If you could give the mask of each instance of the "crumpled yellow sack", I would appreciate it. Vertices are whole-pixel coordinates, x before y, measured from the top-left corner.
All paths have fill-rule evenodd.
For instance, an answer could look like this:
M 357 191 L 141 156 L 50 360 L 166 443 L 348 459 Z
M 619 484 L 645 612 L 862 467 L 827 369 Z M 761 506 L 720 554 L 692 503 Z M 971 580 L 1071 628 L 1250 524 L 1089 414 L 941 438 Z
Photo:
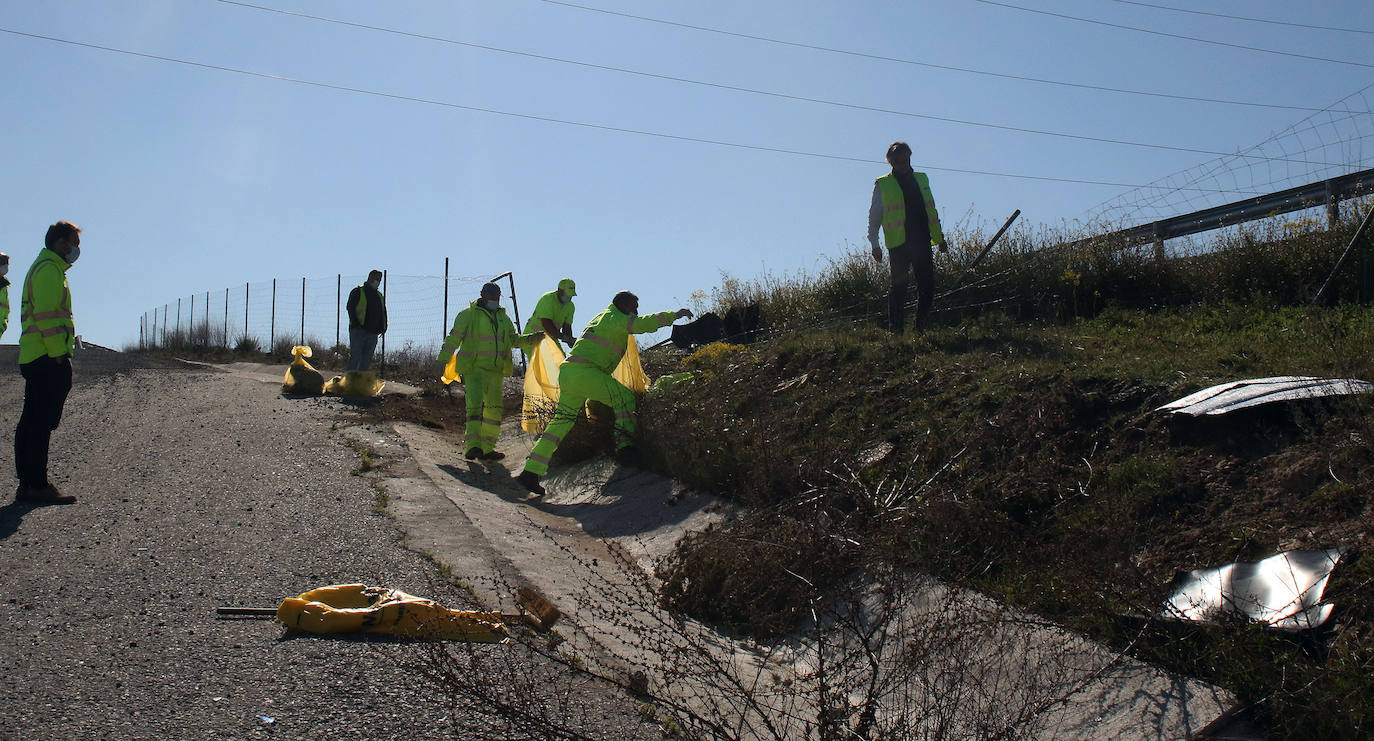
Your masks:
M 319 395 L 323 393 L 324 385 L 324 379 L 321 373 L 304 360 L 312 355 L 312 349 L 307 346 L 293 346 L 292 351 L 294 358 L 285 375 L 282 390 L 283 394 Z
M 334 376 L 324 384 L 323 393 L 329 395 L 333 395 L 349 397 L 370 397 L 378 395 L 385 384 L 377 376 L 374 371 L 365 371 L 349 370 L 342 376 Z
M 524 431 L 537 435 L 541 433 L 552 418 L 559 396 L 558 369 L 565 359 L 562 349 L 556 341 L 546 336 L 535 349 L 528 363 L 524 380 L 524 395 L 521 426 Z
M 457 382 L 461 382 L 461 377 L 456 368 L 456 353 L 450 355 L 440 380 L 446 385 Z
M 359 584 L 339 584 L 319 588 L 283 600 L 277 609 L 276 619 L 289 628 L 319 634 L 364 632 L 387 634 L 399 637 L 494 643 L 507 643 L 509 639 L 501 614 L 449 610 L 428 599 L 418 597 L 396 590 Z
M 643 372 L 636 341 L 632 334 L 627 339 L 627 349 L 621 361 L 612 374 L 613 377 L 635 393 L 644 393 L 650 385 L 650 378 Z

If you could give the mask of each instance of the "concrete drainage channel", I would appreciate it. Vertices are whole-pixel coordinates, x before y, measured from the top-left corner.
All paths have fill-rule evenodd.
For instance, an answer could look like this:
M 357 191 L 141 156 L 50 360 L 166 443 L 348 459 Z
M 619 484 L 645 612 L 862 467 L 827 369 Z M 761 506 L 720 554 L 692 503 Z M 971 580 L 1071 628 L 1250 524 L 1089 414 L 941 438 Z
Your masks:
M 759 645 L 716 634 L 701 624 L 669 615 L 656 606 L 652 567 L 683 535 L 727 516 L 728 507 L 711 497 L 685 491 L 675 482 L 647 472 L 621 469 L 604 458 L 555 472 L 546 479 L 549 496 L 536 500 L 510 480 L 528 453 L 529 439 L 508 421 L 499 446 L 507 459 L 497 463 L 463 461 L 459 450 L 432 430 L 406 423 L 396 425 L 393 442 L 369 435 L 368 445 L 387 446 L 387 458 L 403 445 L 407 460 L 383 480 L 391 510 L 414 548 L 429 554 L 463 580 L 490 609 L 513 610 L 515 587 L 528 583 L 550 598 L 566 615 L 557 630 L 566 641 L 561 652 L 579 665 L 640 693 L 640 697 L 719 726 L 718 731 L 738 738 L 804 738 L 818 723 L 816 678 L 822 676 L 844 712 L 859 716 L 869 707 L 871 727 L 901 727 L 905 737 L 1039 737 L 1186 738 L 1224 726 L 1234 699 L 1227 691 L 1163 671 L 977 595 L 912 575 L 896 598 L 872 588 L 852 622 L 877 628 L 866 633 L 836 626 L 776 645 Z M 843 657 L 873 657 L 857 664 Z

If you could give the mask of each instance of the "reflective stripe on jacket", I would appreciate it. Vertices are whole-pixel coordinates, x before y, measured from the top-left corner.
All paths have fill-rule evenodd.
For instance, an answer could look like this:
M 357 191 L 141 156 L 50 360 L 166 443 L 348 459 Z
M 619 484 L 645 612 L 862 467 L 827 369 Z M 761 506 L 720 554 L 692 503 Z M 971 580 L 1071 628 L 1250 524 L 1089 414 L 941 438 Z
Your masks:
M 73 355 L 75 343 L 75 331 L 69 286 L 65 274 L 70 265 L 54 251 L 45 248 L 41 251 L 26 275 L 21 296 L 21 329 L 19 363 L 24 364 L 44 356 L 59 357 Z
M 889 173 L 877 179 L 882 201 L 882 224 L 885 243 L 889 247 L 906 244 L 906 212 L 901 187 L 894 174 Z M 929 238 L 931 246 L 941 243 L 944 239 L 927 174 L 920 172 L 913 172 L 914 178 L 920 189 L 929 225 Z
M 536 339 L 542 338 L 542 330 L 536 335 L 518 335 L 503 306 L 493 312 L 480 306 L 480 302 L 473 302 L 469 307 L 463 310 L 455 317 L 451 332 L 444 341 L 439 360 L 445 363 L 456 348 L 456 368 L 461 376 L 476 370 L 499 372 L 505 377 L 513 374 L 514 367 L 511 351 L 518 344 L 523 349 L 531 349 Z
M 581 336 L 572 347 L 566 362 L 579 363 L 589 363 L 607 374 L 612 373 L 626 352 L 628 335 L 650 332 L 672 324 L 676 317 L 676 312 L 661 312 L 656 314 L 629 316 L 612 305 L 591 321 Z

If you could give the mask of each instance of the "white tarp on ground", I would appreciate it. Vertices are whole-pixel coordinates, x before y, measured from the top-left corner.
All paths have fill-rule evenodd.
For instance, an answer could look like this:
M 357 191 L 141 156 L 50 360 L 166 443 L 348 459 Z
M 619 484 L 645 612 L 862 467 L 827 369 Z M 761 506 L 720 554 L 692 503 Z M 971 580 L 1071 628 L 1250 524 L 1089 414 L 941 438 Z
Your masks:
M 1217 415 L 1270 402 L 1300 400 L 1329 396 L 1365 393 L 1374 390 L 1374 384 L 1355 379 L 1327 379 L 1303 376 L 1280 376 L 1236 381 L 1207 388 L 1160 407 L 1155 411 L 1165 411 L 1192 416 Z
M 1297 631 L 1319 627 L 1330 617 L 1333 605 L 1321 603 L 1326 583 L 1344 549 L 1335 548 L 1323 550 L 1288 551 L 1254 563 L 1235 563 L 1220 567 L 1181 572 L 1175 578 L 1175 588 L 1164 609 L 1163 616 L 1167 618 L 1206 622 L 1227 617 L 1244 617 L 1280 630 Z

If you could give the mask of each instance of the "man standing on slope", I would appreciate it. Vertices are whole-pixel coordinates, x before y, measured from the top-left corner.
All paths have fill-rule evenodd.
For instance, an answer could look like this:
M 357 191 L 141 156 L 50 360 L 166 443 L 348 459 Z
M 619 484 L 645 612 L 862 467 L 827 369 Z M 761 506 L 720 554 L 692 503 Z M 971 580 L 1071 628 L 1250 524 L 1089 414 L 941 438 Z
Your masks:
M 543 329 L 544 334 L 556 342 L 560 340 L 571 348 L 574 341 L 571 331 L 575 308 L 571 298 L 576 295 L 575 284 L 571 277 L 560 280 L 556 291 L 544 293 L 538 301 L 531 316 L 526 325 L 525 332 L 530 333 Z
M 880 223 L 890 258 L 891 287 L 889 297 L 889 328 L 895 333 L 903 333 L 905 320 L 904 304 L 909 280 L 909 271 L 914 271 L 917 285 L 918 301 L 915 326 L 919 331 L 924 325 L 933 301 L 933 257 L 931 246 L 936 244 L 941 252 L 947 251 L 927 174 L 913 171 L 911 164 L 911 149 L 907 143 L 898 141 L 890 145 L 886 156 L 893 172 L 876 179 L 869 212 L 868 235 L 874 260 L 881 264 L 883 255 L 878 242 L 878 230 Z
M 382 271 L 372 270 L 365 283 L 351 290 L 346 302 L 347 313 L 350 319 L 349 326 L 350 352 L 347 370 L 365 371 L 369 369 L 379 336 L 385 333 L 387 328 L 387 317 L 384 297 L 379 290 L 383 276 Z
M 66 272 L 80 255 L 80 228 L 62 220 L 49 227 L 45 237 L 45 248 L 39 252 L 24 281 L 21 298 L 21 331 L 18 360 L 25 383 L 24 403 L 14 436 L 15 466 L 19 482 L 15 501 L 40 505 L 73 504 L 76 498 L 61 492 L 48 481 L 47 472 L 51 434 L 59 425 L 65 401 L 72 385 L 72 359 L 76 340 L 70 292 Z
M 517 344 L 528 351 L 543 335 L 542 331 L 519 336 L 504 308 L 500 306 L 501 289 L 496 283 L 486 283 L 481 288 L 479 298 L 455 317 L 451 332 L 444 341 L 438 360 L 443 365 L 457 348 L 456 368 L 462 379 L 465 392 L 466 422 L 465 433 L 466 459 L 501 460 L 505 454 L 493 450 L 500 431 L 503 379 L 513 374 L 512 348 Z
M 589 323 L 581 338 L 577 340 L 559 372 L 560 395 L 553 419 L 537 440 L 517 480 L 523 487 L 541 497 L 545 491 L 539 480 L 547 471 L 552 456 L 589 398 L 610 406 L 614 414 L 617 458 L 623 465 L 637 461 L 637 452 L 631 445 L 636 426 L 634 393 L 611 376 L 627 350 L 629 335 L 655 331 L 670 324 L 678 318 L 692 318 L 692 312 L 685 308 L 643 316 L 638 315 L 639 301 L 636 295 L 627 290 L 616 294 L 611 305 Z

